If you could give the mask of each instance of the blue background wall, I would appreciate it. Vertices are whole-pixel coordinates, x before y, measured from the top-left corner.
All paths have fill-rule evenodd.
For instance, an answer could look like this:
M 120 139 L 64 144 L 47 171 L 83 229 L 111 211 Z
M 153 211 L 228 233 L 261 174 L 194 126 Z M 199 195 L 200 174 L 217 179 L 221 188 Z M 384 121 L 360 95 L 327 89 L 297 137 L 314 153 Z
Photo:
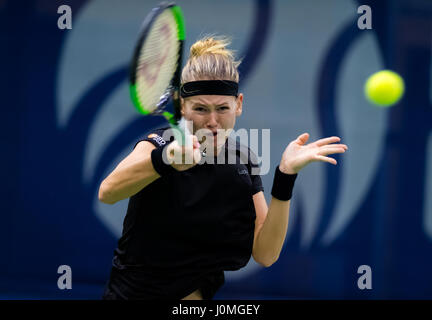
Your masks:
M 338 160 L 338 167 L 315 163 L 303 170 L 296 183 L 287 239 L 278 262 L 266 270 L 252 261 L 241 271 L 226 273 L 226 284 L 215 298 L 271 298 L 402 299 L 432 299 L 432 183 L 431 46 L 432 2 L 427 0 L 350 1 L 346 0 L 269 1 L 259 0 L 215 1 L 179 0 L 186 18 L 187 48 L 202 35 L 212 33 L 232 35 L 234 48 L 243 59 L 241 88 L 245 96 L 244 111 L 235 128 L 271 129 L 271 171 L 263 177 L 266 197 L 269 201 L 274 168 L 287 144 L 303 132 L 310 132 L 311 140 L 338 134 L 351 149 Z M 131 149 L 136 140 L 152 128 L 164 124 L 164 119 L 140 116 L 133 109 L 127 90 L 127 66 L 141 21 L 156 1 L 73 0 L 65 1 L 34 0 L 30 1 L 0 1 L 1 176 L 0 245 L 0 298 L 59 299 L 98 299 L 109 274 L 112 254 L 121 230 L 127 199 L 109 207 L 97 201 L 98 185 Z M 406 94 L 397 105 L 387 109 L 372 107 L 363 97 L 363 83 L 370 74 L 386 68 L 397 71 L 405 78 Z M 59 30 L 57 8 L 63 4 L 72 6 L 73 30 Z M 359 30 L 357 9 L 362 3 L 372 7 L 372 30 Z M 59 265 L 72 266 L 73 290 L 58 290 Z M 372 290 L 359 290 L 357 267 L 368 264 L 372 269 Z

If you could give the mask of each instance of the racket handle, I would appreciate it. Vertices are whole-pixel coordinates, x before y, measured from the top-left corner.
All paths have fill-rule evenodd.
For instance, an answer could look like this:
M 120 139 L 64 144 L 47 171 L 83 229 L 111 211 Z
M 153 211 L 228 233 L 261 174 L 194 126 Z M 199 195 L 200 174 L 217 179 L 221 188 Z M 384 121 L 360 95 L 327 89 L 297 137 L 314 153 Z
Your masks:
M 182 146 L 186 144 L 186 138 L 187 136 L 191 136 L 192 134 L 188 128 L 187 127 L 184 118 L 181 118 L 181 119 L 178 126 L 171 122 L 169 122 L 172 129 L 173 129 L 175 141 L 176 139 L 181 147 Z M 205 158 L 206 154 L 205 150 L 201 152 L 201 156 Z
M 172 123 L 170 123 L 170 125 L 173 130 L 175 140 L 178 141 L 179 145 L 182 146 L 186 144 L 186 135 L 183 129 L 178 126 Z

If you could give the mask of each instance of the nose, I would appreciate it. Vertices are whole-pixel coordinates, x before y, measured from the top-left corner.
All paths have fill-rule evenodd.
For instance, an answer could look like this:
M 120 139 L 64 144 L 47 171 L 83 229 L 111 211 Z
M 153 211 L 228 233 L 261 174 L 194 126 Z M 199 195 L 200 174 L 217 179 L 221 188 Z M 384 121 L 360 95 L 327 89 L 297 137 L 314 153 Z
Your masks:
M 218 120 L 216 112 L 210 112 L 210 113 L 206 122 L 206 128 L 213 130 L 218 128 Z

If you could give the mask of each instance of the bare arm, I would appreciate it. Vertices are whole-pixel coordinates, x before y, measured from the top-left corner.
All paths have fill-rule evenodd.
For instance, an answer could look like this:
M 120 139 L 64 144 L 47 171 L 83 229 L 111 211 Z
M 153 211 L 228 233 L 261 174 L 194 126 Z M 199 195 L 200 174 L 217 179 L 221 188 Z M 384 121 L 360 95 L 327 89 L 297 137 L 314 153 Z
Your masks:
M 119 164 L 113 171 L 101 184 L 99 190 L 99 200 L 104 203 L 113 204 L 121 200 L 128 198 L 132 196 L 160 177 L 160 176 L 154 169 L 151 158 L 151 154 L 155 147 L 153 144 L 147 141 L 141 141 L 136 146 L 134 150 L 123 160 Z M 200 161 L 201 157 L 199 149 L 200 145 L 196 136 L 191 135 L 187 137 L 191 144 L 184 146 L 180 146 L 176 140 L 167 146 L 167 158 L 172 161 L 171 165 L 178 171 L 184 171 L 196 165 Z M 194 159 L 191 164 L 183 164 L 186 158 Z
M 136 146 L 134 150 L 124 159 L 117 166 L 101 184 L 99 190 L 99 200 L 104 203 L 113 204 L 119 201 L 132 196 L 160 177 L 158 173 L 154 169 L 151 160 L 151 153 L 155 146 L 151 143 L 147 141 L 141 141 Z
M 281 251 L 285 240 L 288 226 L 289 216 L 290 200 L 283 201 L 273 197 L 267 210 L 267 204 L 262 191 L 253 196 L 256 215 L 255 228 L 255 234 L 252 253 L 254 260 L 266 267 L 268 267 L 278 260 Z M 299 136 L 296 140 L 291 142 L 284 151 L 279 167 L 280 171 L 285 174 L 296 174 L 305 166 L 310 163 L 316 161 L 321 161 L 330 163 L 336 165 L 336 160 L 327 156 L 332 154 L 343 153 L 347 150 L 347 146 L 343 144 L 334 144 L 340 141 L 340 137 L 332 137 L 321 139 L 315 142 L 305 145 L 310 135 L 306 133 Z
M 263 192 L 259 192 L 253 196 L 253 199 L 256 210 L 255 235 L 252 255 L 255 261 L 266 267 L 268 267 L 278 260 L 281 251 L 285 240 L 288 226 L 290 201 L 281 201 L 273 197 L 268 208 Z

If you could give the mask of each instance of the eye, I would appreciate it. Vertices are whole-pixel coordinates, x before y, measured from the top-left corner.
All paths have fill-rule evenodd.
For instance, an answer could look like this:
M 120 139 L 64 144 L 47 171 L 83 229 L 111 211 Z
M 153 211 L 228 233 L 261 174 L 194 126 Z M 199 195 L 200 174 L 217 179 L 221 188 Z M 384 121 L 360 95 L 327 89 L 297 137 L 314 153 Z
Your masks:
M 201 112 L 205 112 L 206 110 L 206 108 L 202 106 L 197 106 L 193 109 L 196 111 Z
M 222 111 L 226 111 L 230 109 L 228 106 L 221 106 L 217 108 L 219 109 L 217 110 Z

